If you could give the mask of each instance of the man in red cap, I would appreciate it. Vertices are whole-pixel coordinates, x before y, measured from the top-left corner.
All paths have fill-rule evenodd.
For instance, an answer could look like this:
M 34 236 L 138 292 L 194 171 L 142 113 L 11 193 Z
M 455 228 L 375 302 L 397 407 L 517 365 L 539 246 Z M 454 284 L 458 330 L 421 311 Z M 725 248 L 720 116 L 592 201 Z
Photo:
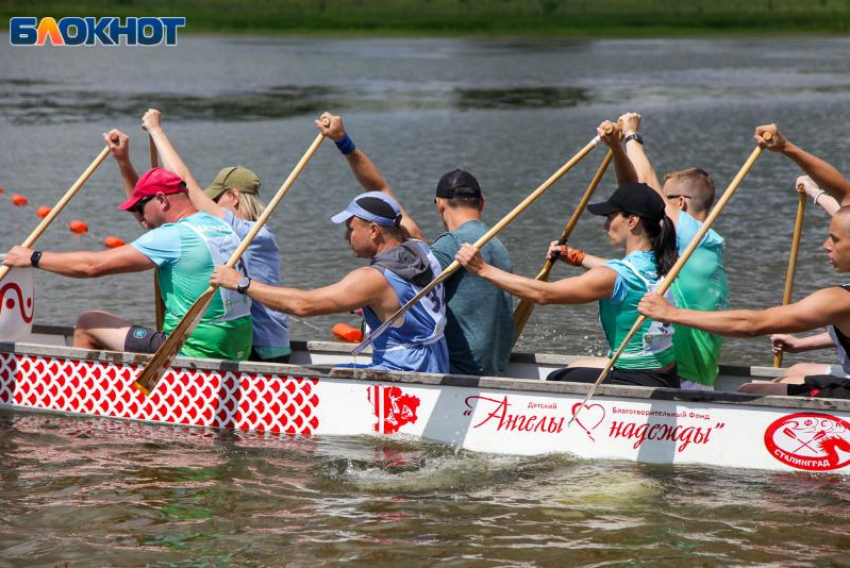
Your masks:
M 130 198 L 120 205 L 119 209 L 131 212 L 141 224 L 150 230 L 132 243 L 118 248 L 97 252 L 84 251 L 64 253 L 37 251 L 15 246 L 5 257 L 2 264 L 15 267 L 31 266 L 66 276 L 88 278 L 120 273 L 145 271 L 157 268 L 165 309 L 163 332 L 135 325 L 109 313 L 100 311 L 84 312 L 77 320 L 74 341 L 76 347 L 147 353 L 154 353 L 194 302 L 207 288 L 215 264 L 224 264 L 240 242 L 229 225 L 219 219 L 197 210 L 189 199 L 186 186 L 180 177 L 166 169 L 154 168 L 140 177 Z M 180 353 L 187 356 L 241 360 L 249 357 L 251 345 L 250 299 L 243 293 L 221 289 Z

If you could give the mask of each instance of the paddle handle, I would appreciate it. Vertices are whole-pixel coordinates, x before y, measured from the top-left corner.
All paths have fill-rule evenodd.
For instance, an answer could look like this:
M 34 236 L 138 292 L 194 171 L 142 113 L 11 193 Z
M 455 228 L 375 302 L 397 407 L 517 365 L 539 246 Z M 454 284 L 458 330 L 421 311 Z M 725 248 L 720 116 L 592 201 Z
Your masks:
M 762 152 L 762 148 L 757 146 L 752 152 L 698 231 L 672 268 L 665 276 L 663 283 L 654 293 L 660 295 L 664 295 L 674 281 L 683 267 L 709 230 L 725 206 L 731 198 Z M 622 354 L 628 344 L 646 320 L 645 316 L 639 315 L 629 332 L 609 361 L 583 400 L 581 405 L 577 407 L 569 423 L 570 424 L 575 420 L 582 409 L 595 392 L 608 373 Z
M 164 323 L 164 318 L 165 308 L 159 284 L 158 269 L 154 269 L 154 276 L 155 312 L 156 330 L 162 331 Z M 149 146 L 150 162 L 151 168 L 158 168 L 158 152 L 153 137 L 148 135 Z
M 799 194 L 799 198 L 794 230 L 786 273 L 782 305 L 787 305 L 791 303 L 801 238 L 802 234 L 806 202 L 805 188 L 803 184 L 799 184 L 797 188 Z M 782 364 L 783 354 L 781 351 L 774 355 L 773 364 L 775 368 L 780 368 Z
M 70 188 L 66 192 L 63 196 L 54 206 L 22 244 L 21 246 L 25 248 L 29 248 L 33 245 L 76 194 L 79 190 L 88 180 L 94 172 L 106 158 L 109 154 L 109 146 L 105 147 Z M 11 268 L 3 265 L 0 269 L 0 281 L 2 281 L 8 273 Z
M 319 133 L 316 137 L 306 152 L 286 179 L 276 194 L 268 204 L 261 215 L 258 218 L 248 233 L 243 239 L 236 251 L 232 254 L 226 265 L 233 268 L 270 217 L 276 207 L 294 183 L 320 146 L 325 137 L 324 134 Z M 328 118 L 324 119 L 325 126 L 329 125 L 330 122 Z
M 564 245 L 573 231 L 605 173 L 613 157 L 613 151 L 609 149 L 576 208 L 571 215 L 558 241 L 558 245 Z M 521 300 L 514 313 L 514 330 L 513 343 L 515 344 L 522 332 L 534 308 L 534 303 L 528 300 Z M 550 273 L 555 263 L 554 259 L 548 258 L 535 279 L 539 281 L 548 281 Z
M 553 174 L 475 242 L 473 246 L 479 250 L 485 245 L 564 175 L 601 142 L 600 136 L 596 136 L 566 163 Z M 375 338 L 379 336 L 400 316 L 419 301 L 423 297 L 459 269 L 461 265 L 455 260 L 441 272 L 441 274 L 430 283 L 373 331 L 351 352 L 355 355 L 361 353 Z M 606 135 L 614 130 L 610 127 L 605 130 Z

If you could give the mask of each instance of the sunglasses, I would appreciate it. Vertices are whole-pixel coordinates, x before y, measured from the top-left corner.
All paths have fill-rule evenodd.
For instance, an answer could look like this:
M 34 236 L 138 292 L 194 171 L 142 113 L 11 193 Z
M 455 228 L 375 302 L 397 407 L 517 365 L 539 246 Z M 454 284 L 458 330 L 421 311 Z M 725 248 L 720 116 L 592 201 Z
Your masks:
M 689 199 L 693 198 L 692 196 L 679 194 L 671 194 L 666 196 L 667 199 L 671 200 L 681 198 Z
M 143 198 L 139 200 L 134 208 L 134 211 L 143 216 L 144 214 L 144 209 L 147 204 L 156 197 L 155 194 L 154 196 L 150 196 Z

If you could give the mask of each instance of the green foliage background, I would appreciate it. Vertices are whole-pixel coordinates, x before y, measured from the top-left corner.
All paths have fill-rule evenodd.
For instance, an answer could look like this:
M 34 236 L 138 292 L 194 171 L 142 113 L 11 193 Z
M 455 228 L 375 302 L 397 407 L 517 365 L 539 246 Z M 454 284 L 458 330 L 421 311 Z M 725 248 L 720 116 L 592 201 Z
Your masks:
M 846 33 L 850 24 L 850 0 L 433 0 L 185 0 L 146 0 L 22 1 L 0 0 L 0 26 L 7 26 L 9 16 L 185 16 L 189 25 L 180 32 L 396 34 L 530 35 L 684 35 L 698 33 L 805 33 L 817 32 Z

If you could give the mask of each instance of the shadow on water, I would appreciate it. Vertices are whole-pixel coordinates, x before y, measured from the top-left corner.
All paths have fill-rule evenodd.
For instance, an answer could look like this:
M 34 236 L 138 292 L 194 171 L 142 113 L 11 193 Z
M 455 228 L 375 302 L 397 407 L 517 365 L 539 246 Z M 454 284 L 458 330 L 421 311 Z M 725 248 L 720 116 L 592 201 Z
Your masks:
M 21 124 L 48 123 L 69 123 L 141 116 L 150 107 L 167 109 L 170 118 L 180 120 L 246 121 L 315 115 L 325 108 L 382 111 L 417 108 L 452 108 L 462 110 L 486 109 L 551 108 L 572 107 L 587 101 L 590 97 L 584 88 L 552 86 L 470 88 L 454 88 L 447 91 L 441 86 L 436 87 L 393 89 L 379 86 L 371 88 L 343 88 L 313 85 L 281 85 L 249 92 L 227 92 L 209 95 L 148 93 L 119 94 L 100 91 L 67 90 L 57 86 L 45 89 L 46 82 L 9 79 L 0 81 L 0 114 Z
M 576 106 L 589 100 L 588 90 L 583 88 L 559 86 L 531 86 L 527 87 L 469 88 L 457 90 L 457 107 L 463 109 L 552 108 L 559 108 Z

